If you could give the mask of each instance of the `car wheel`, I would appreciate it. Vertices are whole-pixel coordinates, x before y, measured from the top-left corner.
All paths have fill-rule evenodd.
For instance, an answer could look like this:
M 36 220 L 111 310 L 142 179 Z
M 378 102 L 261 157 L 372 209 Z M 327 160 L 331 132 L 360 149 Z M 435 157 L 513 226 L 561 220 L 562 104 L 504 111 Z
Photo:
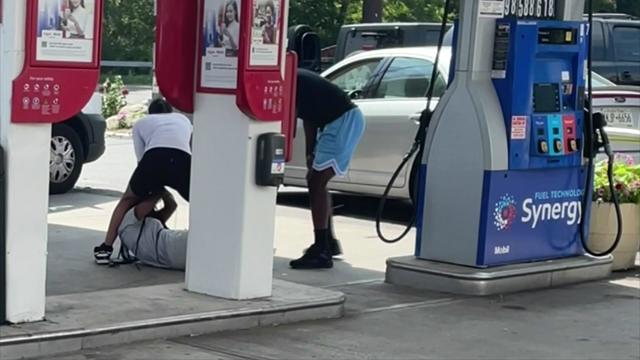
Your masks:
M 50 179 L 50 185 L 49 190 L 50 194 L 60 194 L 65 193 L 72 189 L 78 179 L 81 172 L 84 160 L 84 153 L 81 141 L 78 135 L 73 128 L 63 124 L 53 125 L 50 146 L 50 163 L 49 167 Z

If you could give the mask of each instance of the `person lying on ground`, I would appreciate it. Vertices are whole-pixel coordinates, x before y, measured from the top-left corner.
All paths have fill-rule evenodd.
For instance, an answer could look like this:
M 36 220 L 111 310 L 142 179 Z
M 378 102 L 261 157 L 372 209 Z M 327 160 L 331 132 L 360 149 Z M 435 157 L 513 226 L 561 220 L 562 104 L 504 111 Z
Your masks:
M 170 229 L 165 225 L 177 208 L 177 204 L 171 193 L 166 190 L 160 195 L 156 195 L 141 202 L 126 213 L 118 230 L 118 235 L 121 240 L 121 255 L 124 259 L 150 266 L 169 269 L 185 270 L 188 230 L 176 230 Z M 161 200 L 163 204 L 162 208 L 156 209 Z

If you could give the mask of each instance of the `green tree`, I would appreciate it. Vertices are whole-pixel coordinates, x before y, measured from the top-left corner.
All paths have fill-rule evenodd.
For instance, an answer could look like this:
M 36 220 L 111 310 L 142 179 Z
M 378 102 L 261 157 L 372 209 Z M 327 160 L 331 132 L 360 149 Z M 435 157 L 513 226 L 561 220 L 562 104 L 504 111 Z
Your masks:
M 617 11 L 619 12 L 628 14 L 640 17 L 640 1 L 638 0 L 617 0 Z
M 154 0 L 105 0 L 105 11 L 103 25 L 103 53 L 102 58 L 108 60 L 139 61 L 151 61 L 154 37 L 155 17 L 153 16 Z
M 601 12 L 612 12 L 616 11 L 616 6 L 613 0 L 593 0 L 593 9 L 594 13 Z M 587 6 L 587 3 L 585 3 L 585 10 Z
M 289 25 L 305 24 L 311 26 L 318 34 L 323 45 L 329 45 L 334 44 L 340 27 L 343 25 L 357 7 L 356 3 L 361 3 L 362 0 L 291 0 L 290 7 L 290 14 Z

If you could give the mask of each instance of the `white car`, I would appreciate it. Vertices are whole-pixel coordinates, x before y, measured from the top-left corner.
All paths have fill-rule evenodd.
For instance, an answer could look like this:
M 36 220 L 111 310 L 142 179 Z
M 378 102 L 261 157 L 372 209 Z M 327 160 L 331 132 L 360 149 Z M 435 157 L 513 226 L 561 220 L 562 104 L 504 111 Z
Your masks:
M 436 54 L 436 46 L 415 48 L 400 48 L 366 51 L 350 56 L 324 71 L 322 75 L 350 94 L 364 114 L 366 121 L 366 130 L 354 156 L 347 176 L 343 178 L 336 177 L 328 184 L 331 190 L 376 196 L 381 196 L 393 173 L 411 146 L 418 127 L 418 119 L 426 104 L 425 94 L 428 88 Z M 594 78 L 594 108 L 604 112 L 608 119 L 616 125 L 625 124 L 624 128 L 609 129 L 613 141 L 614 150 L 626 149 L 640 153 L 640 132 L 637 127 L 640 116 L 640 90 L 627 87 L 616 89 L 615 85 L 602 77 Z M 298 119 L 297 133 L 294 141 L 292 161 L 286 166 L 285 185 L 306 187 L 306 174 L 304 138 L 302 123 Z M 413 158 L 397 179 L 390 193 L 390 197 L 412 199 L 411 185 L 416 179 L 417 165 Z M 451 57 L 450 47 L 444 47 L 441 52 L 432 105 L 434 110 L 440 96 L 445 92 Z

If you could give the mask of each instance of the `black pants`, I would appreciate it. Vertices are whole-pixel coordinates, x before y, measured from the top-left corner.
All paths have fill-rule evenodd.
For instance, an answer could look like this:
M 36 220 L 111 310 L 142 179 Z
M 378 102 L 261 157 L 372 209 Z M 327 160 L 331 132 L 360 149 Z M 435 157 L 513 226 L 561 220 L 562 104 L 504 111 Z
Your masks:
M 169 148 L 154 148 L 145 152 L 142 159 L 138 164 L 130 180 L 129 185 L 133 193 L 140 198 L 148 198 L 152 196 L 161 194 L 166 186 L 170 187 L 177 191 L 185 200 L 189 201 L 190 185 L 191 155 L 181 150 Z

